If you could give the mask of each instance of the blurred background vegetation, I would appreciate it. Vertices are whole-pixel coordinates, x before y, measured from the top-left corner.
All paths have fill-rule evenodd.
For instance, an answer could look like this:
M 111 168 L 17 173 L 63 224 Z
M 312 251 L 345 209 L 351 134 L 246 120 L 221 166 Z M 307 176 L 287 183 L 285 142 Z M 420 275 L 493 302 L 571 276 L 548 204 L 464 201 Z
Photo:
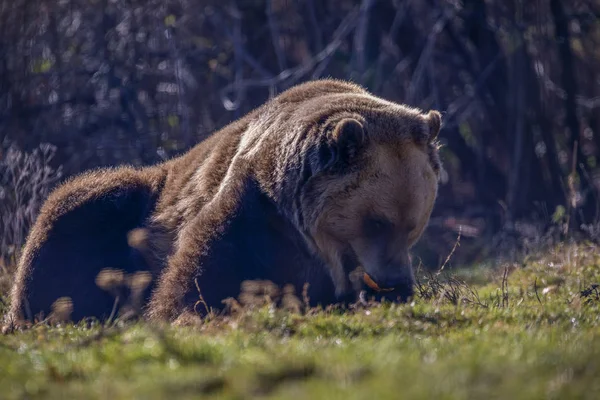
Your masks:
M 123 164 L 143 165 L 155 163 L 185 151 L 206 136 L 292 85 L 308 80 L 329 77 L 353 80 L 384 98 L 427 109 L 443 111 L 442 155 L 445 166 L 438 202 L 428 232 L 417 250 L 426 265 L 440 265 L 452 249 L 455 262 L 474 262 L 490 256 L 508 256 L 545 241 L 580 235 L 596 240 L 599 214 L 600 92 L 600 0 L 194 0 L 1 0 L 0 15 L 0 252 L 5 264 L 15 257 L 42 201 L 56 183 L 85 169 Z

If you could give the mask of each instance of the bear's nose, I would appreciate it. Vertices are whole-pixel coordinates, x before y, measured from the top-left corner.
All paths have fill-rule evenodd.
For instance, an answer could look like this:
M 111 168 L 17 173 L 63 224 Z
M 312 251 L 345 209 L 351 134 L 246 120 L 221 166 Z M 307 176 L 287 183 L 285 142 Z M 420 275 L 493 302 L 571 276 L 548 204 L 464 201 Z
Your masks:
M 398 288 L 408 286 L 412 286 L 412 279 L 407 278 L 406 274 L 398 273 L 387 273 L 389 274 L 384 274 L 378 279 L 376 281 L 380 287 L 385 288 Z
M 405 265 L 400 265 L 397 263 L 388 263 L 385 267 L 376 272 L 378 272 L 372 277 L 379 287 L 387 289 L 397 289 L 409 287 L 412 287 L 414 283 L 413 275 L 410 267 Z

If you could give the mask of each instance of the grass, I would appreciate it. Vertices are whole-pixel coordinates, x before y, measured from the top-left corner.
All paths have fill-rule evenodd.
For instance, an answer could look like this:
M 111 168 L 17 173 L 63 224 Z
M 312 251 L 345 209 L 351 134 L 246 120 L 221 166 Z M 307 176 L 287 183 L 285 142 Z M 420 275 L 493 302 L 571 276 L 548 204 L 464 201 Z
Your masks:
M 413 303 L 400 305 L 372 305 L 345 312 L 334 309 L 294 313 L 270 306 L 246 307 L 229 316 L 214 317 L 200 325 L 189 327 L 154 326 L 141 322 L 119 322 L 106 326 L 61 325 L 55 326 L 39 325 L 27 331 L 0 337 L 0 398 L 144 398 L 276 398 L 375 399 L 388 398 L 457 399 L 468 398 L 555 399 L 600 398 L 600 298 L 594 285 L 600 283 L 600 253 L 596 246 L 583 244 L 559 246 L 522 264 L 497 268 L 451 270 L 452 278 L 431 275 L 420 280 L 419 295 Z

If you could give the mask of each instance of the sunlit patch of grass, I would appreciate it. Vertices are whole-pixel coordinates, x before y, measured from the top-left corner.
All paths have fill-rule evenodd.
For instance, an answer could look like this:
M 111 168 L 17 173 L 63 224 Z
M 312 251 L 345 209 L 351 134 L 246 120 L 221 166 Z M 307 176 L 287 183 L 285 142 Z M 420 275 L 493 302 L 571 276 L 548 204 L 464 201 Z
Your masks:
M 31 329 L 0 338 L 0 392 L 3 398 L 196 398 L 202 396 L 210 398 L 419 398 L 598 398 L 600 390 L 600 303 L 596 286 L 600 281 L 600 257 L 595 245 L 560 245 L 543 254 L 531 257 L 521 264 L 491 268 L 471 281 L 468 274 L 431 274 L 420 279 L 421 295 L 408 304 L 372 304 L 345 311 L 337 309 L 317 310 L 300 307 L 293 312 L 266 301 L 248 304 L 241 301 L 235 311 L 192 326 L 156 326 L 141 322 L 117 321 L 109 325 L 81 324 L 37 325 Z

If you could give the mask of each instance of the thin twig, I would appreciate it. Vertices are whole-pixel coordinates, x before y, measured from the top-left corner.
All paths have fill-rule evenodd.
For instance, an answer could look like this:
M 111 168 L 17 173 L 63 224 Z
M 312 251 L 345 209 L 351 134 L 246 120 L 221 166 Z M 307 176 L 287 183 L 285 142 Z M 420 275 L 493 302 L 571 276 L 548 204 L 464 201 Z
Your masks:
M 273 10 L 273 0 L 268 0 L 266 6 L 266 12 L 269 28 L 269 29 L 279 68 L 280 71 L 287 69 L 285 55 L 280 42 L 280 34 L 279 29 Z
M 116 314 L 119 302 L 119 298 L 118 294 L 115 298 L 111 312 L 111 313 L 106 323 L 107 326 L 110 326 Z
M 538 293 L 537 282 L 537 277 L 534 282 L 534 292 L 539 303 L 542 304 L 541 300 Z
M 461 235 L 462 231 L 462 226 L 459 226 L 459 231 L 454 245 L 444 262 L 440 268 L 437 272 L 436 275 L 440 275 L 443 270 L 452 257 L 457 248 L 460 244 Z
M 442 10 L 440 16 L 432 28 L 428 36 L 427 41 L 414 70 L 414 72 L 407 91 L 407 103 L 413 103 L 417 100 L 415 97 L 416 93 L 420 92 L 420 83 L 430 61 L 429 61 L 433 53 L 437 37 L 443 30 L 445 26 L 453 17 L 457 11 L 455 10 L 450 11 Z
M 197 277 L 194 281 L 198 292 L 199 300 L 195 303 L 193 308 L 195 313 L 200 314 L 197 310 L 197 305 L 201 303 L 204 307 L 208 316 L 210 314 L 210 310 L 208 306 L 201 293 Z
M 508 284 L 508 266 L 506 266 L 504 270 L 502 281 L 502 307 L 504 308 L 508 307 L 509 303 Z
M 575 140 L 572 151 L 572 160 L 571 171 L 568 177 L 568 184 L 569 198 L 567 203 L 567 207 L 566 224 L 564 228 L 564 234 L 568 235 L 570 230 L 571 220 L 573 210 L 577 207 L 575 189 L 575 178 L 577 162 L 578 150 L 578 142 L 579 141 Z

